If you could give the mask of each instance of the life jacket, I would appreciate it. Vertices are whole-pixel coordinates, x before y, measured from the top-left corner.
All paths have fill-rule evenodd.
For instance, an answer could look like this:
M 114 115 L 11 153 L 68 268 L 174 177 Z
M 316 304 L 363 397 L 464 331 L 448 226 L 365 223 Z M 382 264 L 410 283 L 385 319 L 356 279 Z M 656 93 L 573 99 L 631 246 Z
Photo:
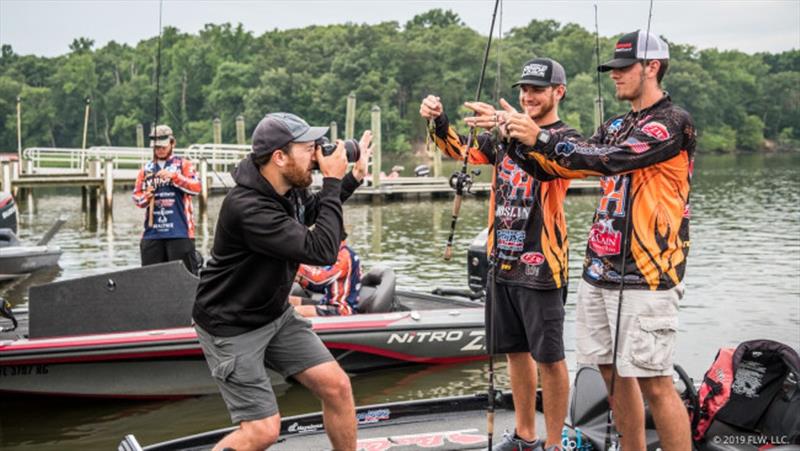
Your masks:
M 737 348 L 721 348 L 698 390 L 699 410 L 692 413 L 693 437 L 695 441 L 704 441 L 709 428 L 714 421 L 719 421 L 746 431 L 753 431 L 776 440 L 782 445 L 800 443 L 800 358 L 795 350 L 781 343 L 768 340 L 754 340 L 741 343 Z

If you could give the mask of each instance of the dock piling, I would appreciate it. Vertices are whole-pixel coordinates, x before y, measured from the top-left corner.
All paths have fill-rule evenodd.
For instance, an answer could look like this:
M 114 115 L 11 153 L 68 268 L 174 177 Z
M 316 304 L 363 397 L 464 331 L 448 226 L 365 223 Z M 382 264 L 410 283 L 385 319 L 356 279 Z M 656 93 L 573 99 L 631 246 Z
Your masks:
M 381 110 L 378 105 L 374 105 L 371 110 L 371 124 L 373 152 L 372 157 L 372 166 L 371 170 L 373 179 L 372 178 L 373 187 L 377 188 L 380 187 L 381 181 L 380 177 L 381 167 Z
M 201 214 L 206 212 L 208 201 L 209 188 L 208 163 L 206 159 L 200 159 L 200 168 L 201 189 L 199 203 L 200 210 Z
M 345 135 L 345 139 L 352 139 L 354 136 L 354 129 L 356 110 L 356 96 L 354 92 L 351 92 L 347 98 L 346 112 Z
M 106 158 L 104 161 L 104 208 L 106 216 L 110 216 L 113 211 L 112 209 L 113 205 L 113 191 L 114 183 L 113 172 L 114 161 L 110 158 Z
M 245 129 L 245 120 L 243 115 L 238 115 L 235 122 L 236 126 L 236 138 L 237 144 L 242 145 L 246 144 Z
M 1 170 L 2 174 L 2 181 L 1 179 L 2 187 L 2 192 L 11 193 L 11 171 L 10 166 L 8 161 L 2 161 L 1 165 L 3 166 Z
M 136 145 L 139 149 L 144 147 L 144 131 L 143 126 L 140 122 L 136 127 Z

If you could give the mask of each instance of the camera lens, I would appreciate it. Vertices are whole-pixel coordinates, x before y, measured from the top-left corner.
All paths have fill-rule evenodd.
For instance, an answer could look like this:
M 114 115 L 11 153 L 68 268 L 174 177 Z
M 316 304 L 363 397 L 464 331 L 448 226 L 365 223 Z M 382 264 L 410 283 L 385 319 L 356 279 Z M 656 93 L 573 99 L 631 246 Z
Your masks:
M 344 140 L 344 144 L 346 153 L 347 161 L 352 163 L 357 161 L 360 157 L 360 149 L 359 144 L 356 140 L 352 139 Z

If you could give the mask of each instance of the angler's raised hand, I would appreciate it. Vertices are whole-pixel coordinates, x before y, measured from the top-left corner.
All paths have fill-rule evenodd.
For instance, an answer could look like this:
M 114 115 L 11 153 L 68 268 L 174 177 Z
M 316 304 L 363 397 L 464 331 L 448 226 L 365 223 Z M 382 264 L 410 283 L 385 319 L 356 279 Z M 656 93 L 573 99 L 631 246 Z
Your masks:
M 360 156 L 358 161 L 354 165 L 352 171 L 353 176 L 359 181 L 363 180 L 367 173 L 367 166 L 373 151 L 372 138 L 373 136 L 371 130 L 365 130 L 359 142 Z
M 443 112 L 443 106 L 439 97 L 437 96 L 429 95 L 421 102 L 420 109 L 420 115 L 424 118 L 428 120 L 435 119 L 439 117 Z
M 501 135 L 515 139 L 524 144 L 532 147 L 536 142 L 540 127 L 535 123 L 531 117 L 524 113 L 520 113 L 504 99 L 500 99 L 500 104 L 506 114 L 505 121 L 501 128 Z
M 166 169 L 160 169 L 155 175 L 155 177 L 157 177 L 163 181 L 167 181 L 173 179 L 176 173 L 168 170 Z

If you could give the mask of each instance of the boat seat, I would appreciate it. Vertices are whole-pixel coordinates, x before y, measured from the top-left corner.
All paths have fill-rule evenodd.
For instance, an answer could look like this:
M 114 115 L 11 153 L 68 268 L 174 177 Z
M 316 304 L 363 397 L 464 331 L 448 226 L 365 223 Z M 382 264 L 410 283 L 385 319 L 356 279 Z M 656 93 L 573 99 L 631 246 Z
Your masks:
M 355 310 L 360 313 L 381 313 L 393 311 L 394 305 L 396 278 L 394 272 L 391 268 L 383 266 L 375 266 L 367 274 L 362 277 L 358 305 Z
M 6 228 L 0 228 L 0 248 L 5 247 L 20 246 L 21 244 L 19 240 L 15 234 L 12 229 Z

